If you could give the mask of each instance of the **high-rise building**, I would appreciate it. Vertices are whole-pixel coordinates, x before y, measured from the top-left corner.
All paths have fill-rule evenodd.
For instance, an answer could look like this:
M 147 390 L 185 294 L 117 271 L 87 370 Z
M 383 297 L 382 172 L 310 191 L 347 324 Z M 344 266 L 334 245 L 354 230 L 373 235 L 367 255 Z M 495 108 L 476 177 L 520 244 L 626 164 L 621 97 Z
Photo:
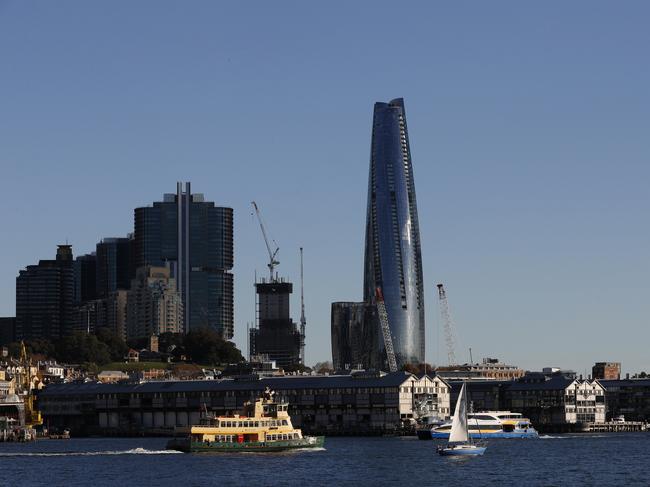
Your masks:
M 126 320 L 127 338 L 132 339 L 143 338 L 168 332 L 177 333 L 183 331 L 183 309 L 180 295 L 177 291 L 175 279 L 171 278 L 169 268 L 161 267 L 144 266 L 139 268 L 128 292 L 126 302 L 127 316 Z
M 425 355 L 425 332 L 423 283 L 420 238 L 414 179 L 403 98 L 386 103 L 378 102 L 374 107 L 368 191 L 364 263 L 364 303 L 376 307 L 376 290 L 380 288 L 384 299 L 398 367 L 405 364 L 423 362 Z M 332 308 L 332 336 L 333 360 L 343 367 L 347 360 L 362 360 L 363 367 L 387 369 L 387 358 L 382 335 L 376 313 L 362 312 L 363 303 L 334 304 Z M 369 341 L 362 335 L 371 332 L 373 338 Z M 359 319 L 364 319 L 363 326 L 359 326 Z M 343 340 L 348 340 L 348 346 L 343 346 Z M 362 349 L 354 350 L 357 343 Z
M 367 346 L 378 341 L 379 327 L 376 307 L 368 303 L 360 302 L 334 302 L 331 306 L 331 339 L 333 363 L 334 370 L 346 370 L 359 367 L 364 368 L 381 368 L 382 362 L 377 363 L 375 348 Z
M 96 286 L 97 276 L 96 278 L 97 262 L 95 253 L 78 256 L 74 261 L 73 267 L 74 271 L 75 290 L 74 295 L 74 304 L 80 304 L 97 298 Z
M 233 265 L 233 208 L 219 207 L 212 202 L 205 201 L 202 194 L 191 194 L 190 183 L 177 183 L 177 194 L 165 194 L 162 202 L 155 202 L 151 207 L 135 208 L 134 257 L 134 268 L 145 266 L 168 266 L 182 297 L 186 332 L 199 327 L 210 327 L 227 339 L 232 339 L 234 328 L 233 291 L 233 275 L 229 272 Z
M 112 293 L 119 289 L 128 289 L 133 275 L 131 263 L 131 255 L 132 239 L 128 238 L 105 238 L 96 245 L 96 290 L 98 298 L 106 298 Z
M 300 364 L 301 336 L 296 323 L 290 318 L 290 298 L 293 288 L 292 283 L 275 278 L 268 283 L 262 278 L 262 282 L 256 283 L 258 327 L 249 330 L 249 351 L 251 356 L 258 355 L 267 355 L 269 359 L 276 362 L 278 366 L 285 367 Z
M 0 317 L 0 345 L 7 345 L 15 341 L 15 317 Z
M 401 98 L 385 103 L 375 103 L 374 110 L 368 191 L 364 276 L 364 302 L 374 302 L 376 289 L 381 288 L 385 301 L 394 348 L 398 364 L 423 362 L 425 354 L 425 329 L 423 283 L 419 228 L 413 172 L 404 104 Z M 379 341 L 380 354 L 385 357 L 383 342 Z
M 16 281 L 16 315 L 15 332 L 17 340 L 28 339 L 57 339 L 73 331 L 74 325 L 73 307 L 74 291 L 74 276 L 72 246 L 59 244 L 55 260 L 41 260 L 38 265 L 31 265 L 20 271 Z

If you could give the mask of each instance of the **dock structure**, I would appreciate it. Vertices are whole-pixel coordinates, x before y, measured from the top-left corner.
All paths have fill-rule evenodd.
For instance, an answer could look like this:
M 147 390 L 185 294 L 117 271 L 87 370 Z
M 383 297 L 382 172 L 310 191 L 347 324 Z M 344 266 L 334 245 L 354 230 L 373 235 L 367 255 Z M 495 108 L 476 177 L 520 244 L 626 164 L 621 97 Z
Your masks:
M 646 422 L 640 422 L 628 421 L 622 422 L 610 421 L 612 422 L 596 423 L 586 423 L 586 432 L 597 432 L 601 433 L 610 432 L 633 432 L 646 431 L 648 428 Z

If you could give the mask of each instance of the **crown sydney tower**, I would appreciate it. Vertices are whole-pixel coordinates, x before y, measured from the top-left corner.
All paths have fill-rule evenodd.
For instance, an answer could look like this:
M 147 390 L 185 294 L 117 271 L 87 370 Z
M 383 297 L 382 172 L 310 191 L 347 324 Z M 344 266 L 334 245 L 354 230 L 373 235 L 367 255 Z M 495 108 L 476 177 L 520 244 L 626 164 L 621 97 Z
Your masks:
M 387 103 L 379 102 L 374 105 L 368 193 L 364 267 L 364 302 L 375 303 L 375 290 L 380 287 L 383 293 L 398 366 L 423 362 L 425 355 L 425 331 L 423 282 L 420 238 L 415 190 L 404 103 L 400 97 Z M 377 345 L 382 361 L 386 354 L 382 341 Z

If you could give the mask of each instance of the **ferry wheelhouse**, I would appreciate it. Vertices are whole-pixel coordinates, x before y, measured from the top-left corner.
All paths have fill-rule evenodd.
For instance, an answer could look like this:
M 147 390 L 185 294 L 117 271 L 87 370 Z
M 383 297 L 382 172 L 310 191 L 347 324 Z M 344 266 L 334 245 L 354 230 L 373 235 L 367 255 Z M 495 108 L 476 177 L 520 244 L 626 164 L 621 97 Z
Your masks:
M 169 441 L 166 448 L 186 452 L 279 451 L 302 448 L 322 447 L 324 443 L 324 436 L 303 436 L 302 431 L 293 427 L 288 411 L 288 403 L 273 400 L 274 393 L 267 388 L 262 397 L 251 403 L 245 403 L 242 413 L 232 416 L 210 416 L 206 414 L 199 425 L 175 428 L 175 436 L 180 436 Z

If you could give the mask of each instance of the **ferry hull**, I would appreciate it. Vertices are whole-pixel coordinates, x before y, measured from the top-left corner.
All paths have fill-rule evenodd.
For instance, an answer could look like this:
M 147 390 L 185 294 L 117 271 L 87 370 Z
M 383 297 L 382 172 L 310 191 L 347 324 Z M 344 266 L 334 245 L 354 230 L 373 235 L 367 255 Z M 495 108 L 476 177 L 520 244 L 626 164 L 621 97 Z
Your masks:
M 235 443 L 213 442 L 209 443 L 203 442 L 193 442 L 186 438 L 175 438 L 170 440 L 165 447 L 169 450 L 174 450 L 186 453 L 203 453 L 218 452 L 222 453 L 235 452 L 278 452 L 298 449 L 313 448 L 322 448 L 324 445 L 324 436 L 319 436 L 315 437 L 308 437 L 297 439 L 267 442 L 251 442 Z
M 519 432 L 515 431 L 511 432 L 495 431 L 497 432 L 470 432 L 470 437 L 473 439 L 507 438 L 538 438 L 538 432 L 535 430 L 528 430 Z M 449 439 L 449 432 L 440 432 L 430 431 L 431 438 L 436 439 Z

